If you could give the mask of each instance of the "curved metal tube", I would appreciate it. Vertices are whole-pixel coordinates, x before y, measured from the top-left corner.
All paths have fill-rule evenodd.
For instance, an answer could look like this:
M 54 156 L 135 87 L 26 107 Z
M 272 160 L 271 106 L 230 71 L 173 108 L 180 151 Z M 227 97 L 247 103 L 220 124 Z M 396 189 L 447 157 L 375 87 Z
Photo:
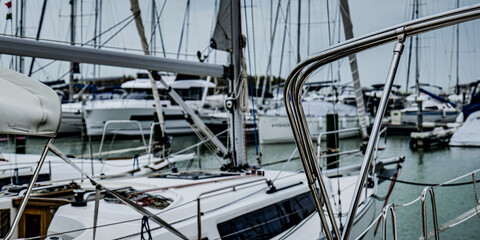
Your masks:
M 101 143 L 100 143 L 98 155 L 100 160 L 102 157 L 102 150 L 105 138 L 106 133 L 109 125 L 114 124 L 137 124 L 140 131 L 140 136 L 141 134 L 142 139 L 145 149 L 147 149 L 147 145 L 145 139 L 141 124 L 138 120 L 109 120 L 105 122 L 104 128 L 102 134 Z
M 400 37 L 404 39 L 407 37 L 464 22 L 480 18 L 480 3 L 469 7 L 461 8 L 412 21 L 381 30 L 376 32 L 352 39 L 343 43 L 334 46 L 324 51 L 309 57 L 297 65 L 287 78 L 284 88 L 284 101 L 296 142 L 308 180 L 310 184 L 313 195 L 317 195 L 313 185 L 318 181 L 321 196 L 326 200 L 328 199 L 328 195 L 326 191 L 318 165 L 315 160 L 315 152 L 312 144 L 301 101 L 301 92 L 304 84 L 310 75 L 323 65 L 361 51 L 395 41 Z M 316 205 L 325 231 L 328 237 L 329 232 L 328 224 L 325 223 L 325 216 L 323 212 L 323 206 Z M 336 235 L 338 231 L 336 225 L 329 202 L 325 201 L 327 210 L 331 219 L 333 229 Z M 348 220 L 346 226 L 343 239 L 348 239 L 353 222 Z M 354 200 L 349 213 L 349 220 L 355 215 L 358 202 Z M 363 161 L 365 166 L 370 161 L 370 157 L 366 156 Z M 359 181 L 357 185 L 362 186 L 362 181 Z M 369 169 L 361 168 L 365 172 Z M 373 139 L 378 138 L 375 135 Z M 370 144 L 372 149 L 374 145 Z M 358 188 L 355 189 L 359 192 Z
M 396 240 L 397 240 L 397 232 L 396 219 L 396 215 L 394 207 L 394 204 L 388 204 L 388 205 L 384 207 L 382 215 L 383 222 L 382 227 L 383 230 L 382 235 L 382 239 L 385 240 L 387 239 L 387 219 L 388 213 L 390 210 L 391 214 L 392 221 L 393 239 Z
M 17 213 L 11 226 L 9 230 L 4 239 L 7 240 L 11 238 L 13 236 L 23 214 L 30 197 L 31 193 L 36 182 L 45 159 L 48 153 L 49 149 L 49 145 L 53 142 L 53 138 L 49 138 L 46 143 L 45 147 L 42 153 L 36 168 L 31 178 L 29 183 L 25 194 L 17 211 Z
M 433 187 L 430 186 L 423 189 L 421 197 L 422 207 L 422 221 L 423 239 L 427 239 L 428 232 L 427 231 L 426 207 L 426 205 L 425 201 L 427 190 L 430 194 L 432 207 L 432 211 L 434 228 L 435 239 L 439 240 L 439 235 L 438 224 L 436 208 L 435 197 Z

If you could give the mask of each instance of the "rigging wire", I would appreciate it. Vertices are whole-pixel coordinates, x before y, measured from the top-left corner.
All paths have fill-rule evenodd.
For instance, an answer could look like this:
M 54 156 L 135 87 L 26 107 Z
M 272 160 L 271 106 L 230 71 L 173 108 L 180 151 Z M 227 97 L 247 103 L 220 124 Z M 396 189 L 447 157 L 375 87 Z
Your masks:
M 123 26 L 109 38 L 99 46 L 98 47 L 100 48 L 104 46 L 106 44 L 122 31 L 125 28 L 135 19 L 133 18 L 132 18 Z M 72 68 L 66 72 L 58 78 L 55 80 L 60 80 L 72 71 L 73 71 L 73 68 Z M 53 60 L 52 63 L 56 61 L 57 60 Z M 35 72 L 36 72 L 35 70 L 32 74 Z M 84 45 L 83 43 L 82 45 Z
M 182 27 L 179 43 L 176 59 L 179 59 L 180 54 L 183 40 L 183 37 L 187 20 L 187 16 L 189 15 L 190 7 L 190 0 L 187 0 L 186 7 L 184 15 Z
M 159 14 L 156 10 L 155 12 L 156 18 L 156 24 L 155 24 L 158 28 L 160 39 L 162 45 L 162 49 L 163 55 L 165 58 L 167 53 L 166 53 L 164 41 L 162 31 L 161 32 L 160 17 L 162 16 L 167 0 L 165 0 Z M 153 49 L 152 53 L 156 53 L 157 52 Z
M 292 1 L 288 0 L 287 5 L 285 19 L 285 24 L 283 36 L 282 47 L 281 49 L 279 71 L 277 83 L 277 88 L 276 92 L 277 100 L 275 103 L 277 105 L 280 88 L 280 81 L 282 69 L 284 53 L 285 46 L 286 36 L 288 25 L 288 18 L 290 10 L 291 2 Z
M 252 34 L 253 52 L 253 62 L 254 72 L 255 76 L 258 76 L 257 73 L 256 54 L 256 50 L 255 35 L 255 23 L 254 18 L 255 20 L 253 9 L 253 0 L 250 0 L 251 8 L 252 27 Z M 248 40 L 248 37 L 247 38 Z
M 250 85 L 250 89 L 252 108 L 251 112 L 252 112 L 254 128 L 254 137 L 257 159 L 259 156 L 258 140 L 257 135 L 256 116 L 255 111 L 254 92 L 253 85 L 251 59 L 250 47 L 249 42 L 248 19 L 247 10 L 247 5 L 246 0 L 244 0 L 244 9 L 245 15 L 244 20 L 245 18 L 246 34 L 246 43 L 248 54 L 249 73 Z M 253 18 L 253 11 L 252 13 L 252 20 Z M 245 127 L 243 131 L 246 131 Z M 253 19 L 252 21 L 252 26 L 253 24 Z M 250 7 L 253 8 L 253 5 Z
M 449 183 L 445 184 L 437 183 L 430 183 L 418 182 L 402 180 L 396 179 L 392 177 L 392 178 L 380 176 L 378 176 L 379 179 L 386 180 L 393 182 L 395 182 L 405 184 L 419 186 L 433 186 L 431 187 L 439 186 L 450 187 L 457 186 L 461 186 L 468 185 L 480 182 L 480 180 L 476 180 L 475 183 L 473 180 L 471 181 L 455 183 Z
M 104 34 L 115 28 L 130 18 L 131 18 L 127 25 L 133 20 L 133 14 L 117 23 L 103 32 L 95 36 L 91 39 L 84 43 L 82 41 L 79 43 L 74 43 L 74 45 L 98 47 L 103 47 L 104 44 L 99 46 L 96 43 L 97 38 L 99 38 Z M 38 37 L 38 38 L 25 37 L 23 38 L 32 39 L 61 43 L 71 43 L 65 41 L 46 39 L 42 39 Z M 49 63 L 36 70 L 31 72 L 32 75 L 48 66 L 57 61 L 58 60 L 54 60 Z M 94 42 L 94 44 L 89 44 L 90 42 Z M 114 36 L 119 33 L 117 32 L 118 33 L 114 33 Z M 5 34 L 1 35 L 7 36 L 9 36 Z M 121 31 L 124 27 L 120 29 Z M 125 48 L 121 48 L 119 49 L 123 49 Z M 59 79 L 63 77 L 63 76 L 59 78 Z

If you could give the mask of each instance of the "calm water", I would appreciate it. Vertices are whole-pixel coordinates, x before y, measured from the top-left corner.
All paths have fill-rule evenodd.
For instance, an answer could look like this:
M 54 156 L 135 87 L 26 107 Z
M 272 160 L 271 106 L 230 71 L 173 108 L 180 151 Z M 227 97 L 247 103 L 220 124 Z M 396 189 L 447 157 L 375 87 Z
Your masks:
M 386 150 L 381 153 L 381 157 L 405 156 L 406 160 L 403 164 L 399 179 L 409 181 L 429 183 L 441 183 L 480 168 L 480 148 L 450 148 L 422 151 L 413 151 L 409 149 L 407 136 L 390 136 L 387 142 Z M 474 207 L 474 193 L 472 184 L 463 186 L 440 188 L 435 190 L 438 218 L 440 225 Z M 420 201 L 407 207 L 400 207 L 396 208 L 399 239 L 415 239 L 422 235 L 421 222 L 421 206 Z M 289 158 L 295 148 L 295 144 L 259 145 L 262 156 L 262 162 L 267 169 L 282 169 L 285 163 L 271 164 Z M 478 217 L 476 216 L 465 222 L 440 234 L 442 239 L 480 239 L 480 212 Z M 407 203 L 417 198 L 421 193 L 424 187 L 397 183 L 391 196 L 389 202 L 400 203 Z M 79 137 L 56 138 L 55 143 L 63 152 L 74 155 L 89 153 L 89 142 L 82 143 Z M 216 168 L 226 162 L 205 149 L 199 149 L 203 168 Z M 197 138 L 190 136 L 174 136 L 172 143 L 173 153 L 199 142 Z M 103 147 L 104 151 L 128 147 L 135 147 L 143 145 L 140 140 L 115 140 L 112 144 L 109 140 Z M 44 139 L 27 139 L 26 148 L 27 153 L 40 154 L 44 144 Z M 341 140 L 341 148 L 346 150 L 358 147 L 359 141 L 353 139 Z M 285 170 L 298 170 L 302 169 L 301 163 L 297 158 L 285 165 Z M 254 144 L 249 144 L 248 153 L 248 163 L 256 163 L 256 150 Z M 7 142 L 0 142 L 0 151 L 3 153 L 12 151 L 12 144 Z M 385 182 L 380 185 L 378 195 L 385 196 L 390 182 Z M 359 163 L 363 159 L 359 156 L 347 160 L 341 164 Z M 92 141 L 92 151 L 97 153 L 99 146 L 99 140 Z M 384 201 L 377 201 L 376 206 L 378 215 Z M 429 204 L 427 208 L 428 218 L 431 219 L 431 209 Z M 459 180 L 463 182 L 473 180 L 471 176 Z M 432 230 L 432 221 L 430 221 L 428 231 Z M 380 240 L 381 228 L 376 236 Z M 186 165 L 178 165 L 179 169 Z M 194 163 L 193 167 L 199 166 Z

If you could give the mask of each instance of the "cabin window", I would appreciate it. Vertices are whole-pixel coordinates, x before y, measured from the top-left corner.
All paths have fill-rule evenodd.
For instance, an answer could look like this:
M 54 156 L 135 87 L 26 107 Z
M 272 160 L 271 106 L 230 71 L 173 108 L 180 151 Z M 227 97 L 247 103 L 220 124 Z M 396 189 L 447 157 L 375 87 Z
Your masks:
M 300 222 L 315 211 L 315 205 L 311 193 L 308 192 L 280 202 L 279 202 L 232 219 L 217 225 L 218 230 L 222 239 L 236 240 L 245 239 L 269 239 L 287 230 Z
M 151 90 L 135 90 L 131 92 L 124 98 L 128 99 L 147 100 L 154 100 L 153 95 Z M 160 100 L 168 100 L 169 98 L 168 94 L 167 93 L 164 89 L 159 89 L 159 96 Z
M 184 89 L 174 89 L 182 98 L 184 100 L 201 100 L 202 98 L 203 92 L 203 88 L 195 87 L 190 87 L 192 88 Z
M 427 110 L 438 110 L 438 107 L 434 106 L 428 106 L 423 109 Z

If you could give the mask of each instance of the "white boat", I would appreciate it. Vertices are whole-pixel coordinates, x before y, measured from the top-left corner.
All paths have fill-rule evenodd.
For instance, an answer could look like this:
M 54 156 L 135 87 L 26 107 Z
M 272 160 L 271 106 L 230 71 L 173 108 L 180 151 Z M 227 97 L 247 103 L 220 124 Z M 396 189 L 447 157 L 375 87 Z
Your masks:
M 320 101 L 308 101 L 303 103 L 305 113 L 312 138 L 316 138 L 322 132 L 326 132 L 326 114 L 333 113 L 338 113 L 339 130 L 340 129 L 359 127 L 359 124 L 356 107 L 349 105 L 339 103 L 335 104 L 330 102 Z M 290 123 L 286 113 L 285 107 L 268 111 L 258 117 L 259 141 L 262 144 L 293 142 L 294 139 Z M 359 132 L 347 132 L 339 134 L 339 138 L 345 138 L 357 136 Z
M 126 95 L 126 91 L 122 89 L 116 89 L 108 91 L 102 92 L 91 93 L 85 94 L 84 90 L 90 87 L 90 85 L 85 85 L 83 89 L 78 93 L 74 95 L 75 102 L 62 103 L 62 116 L 59 134 L 63 134 L 68 135 L 77 134 L 85 131 L 85 126 L 83 116 L 83 107 L 85 102 L 97 100 L 106 100 L 121 99 Z M 97 91 L 93 85 L 92 89 L 93 87 Z
M 235 165 L 235 157 L 231 156 L 235 171 L 205 171 L 189 173 L 171 173 L 148 177 L 117 180 L 90 180 L 79 185 L 85 190 L 95 189 L 96 195 L 95 203 L 65 205 L 58 208 L 49 227 L 49 239 L 128 238 L 137 238 L 146 234 L 153 239 L 170 239 L 176 236 L 184 239 L 203 238 L 213 239 L 222 238 L 226 239 L 245 238 L 291 238 L 298 237 L 308 232 L 316 237 L 331 236 L 330 232 L 318 230 L 319 217 L 324 215 L 323 211 L 316 214 L 319 204 L 326 205 L 334 227 L 346 220 L 348 214 L 339 214 L 351 207 L 346 203 L 357 192 L 353 187 L 358 177 L 346 175 L 359 169 L 351 169 L 346 172 L 336 169 L 333 173 L 335 177 L 330 180 L 326 171 L 323 177 L 329 193 L 323 192 L 323 196 L 328 196 L 321 204 L 316 196 L 316 189 L 302 172 L 267 171 L 244 168 L 240 158 Z M 374 200 L 372 196 L 376 189 L 376 183 L 363 188 L 361 202 L 351 232 L 353 236 L 359 236 L 374 218 Z M 63 159 L 78 170 L 82 171 L 64 155 Z M 333 216 L 331 204 L 337 205 L 338 212 Z M 239 12 L 239 6 L 231 4 L 232 12 Z M 85 197 L 78 195 L 76 200 L 88 200 L 88 193 Z M 160 228 L 152 224 L 150 229 L 149 221 L 161 224 Z M 222 1 L 220 11 L 225 8 L 227 1 Z M 60 156 L 58 150 L 50 149 Z M 100 188 L 108 192 L 103 195 Z M 236 34 L 234 39 L 239 39 L 240 35 Z M 241 24 L 235 20 L 232 24 Z M 119 200 L 128 204 L 121 204 Z
M 373 238 L 371 228 L 375 214 L 371 214 L 376 183 L 375 173 L 370 171 L 378 149 L 377 143 L 383 116 L 402 50 L 405 37 L 480 17 L 480 4 L 467 8 L 459 9 L 395 26 L 339 44 L 312 56 L 300 63 L 290 75 L 285 84 L 285 101 L 305 173 L 267 171 L 251 168 L 243 163 L 242 155 L 243 148 L 230 152 L 232 159 L 231 171 L 216 172 L 178 173 L 160 174 L 146 178 L 122 180 L 95 180 L 89 176 L 90 183 L 80 184 L 85 188 L 95 189 L 95 203 L 86 203 L 87 193 L 83 198 L 79 193 L 75 199 L 87 206 L 76 206 L 64 205 L 58 208 L 49 229 L 54 236 L 44 236 L 53 239 L 76 237 L 89 239 L 117 237 L 135 239 L 142 237 L 171 239 L 176 236 L 182 239 L 203 238 L 213 239 L 260 238 L 289 239 L 304 237 L 335 239 Z M 305 119 L 302 115 L 301 86 L 311 72 L 334 60 L 347 57 L 353 53 L 393 41 L 397 41 L 386 84 L 386 90 L 382 97 L 362 163 L 357 167 L 320 171 Z M 31 125 L 8 124 L 13 118 L 38 120 L 46 116 L 48 121 L 33 121 L 32 125 L 40 125 L 28 134 L 50 137 L 37 168 L 41 167 L 47 152 L 52 151 L 80 172 L 83 172 L 51 143 L 58 129 L 60 117 L 58 104 L 43 105 L 46 112 L 30 112 L 26 117 L 13 106 L 2 104 L 2 110 L 11 110 L 14 114 L 2 117 L 0 124 L 0 133 L 25 133 L 25 126 Z M 223 0 L 219 6 L 220 12 L 232 14 L 232 29 L 240 29 L 240 2 L 229 5 Z M 230 32 L 233 44 L 229 45 L 237 64 L 241 55 L 240 33 L 235 31 L 226 31 L 222 28 L 222 34 Z M 115 66 L 120 64 L 108 61 L 111 51 L 93 49 L 91 53 L 86 51 L 84 55 L 91 56 Z M 13 222 L 13 229 L 18 224 L 25 205 L 28 201 L 34 181 L 34 176 L 19 207 L 19 213 Z M 382 212 L 384 227 L 383 234 L 386 239 L 386 217 L 390 210 L 395 221 L 394 205 L 390 205 Z M 121 64 L 130 62 L 134 66 L 139 56 L 125 54 Z M 237 141 L 237 135 L 231 145 L 243 147 L 243 141 Z M 240 80 L 238 68 L 232 80 Z M 75 51 L 79 47 L 67 46 L 66 50 Z M 348 206 L 348 214 L 343 214 L 343 206 Z M 343 196 L 336 196 L 337 189 L 340 189 Z M 187 62 L 182 62 L 187 66 L 199 66 Z M 3 91 L 1 97 L 12 96 Z M 212 74 L 220 75 L 221 72 L 212 70 Z M 359 168 L 361 174 L 353 175 Z M 6 238 L 12 238 L 11 230 Z M 395 238 L 397 230 L 393 223 Z M 46 94 L 47 103 L 51 94 Z M 337 203 L 334 210 L 331 203 Z M 41 98 L 31 97 L 35 101 Z M 159 226 L 148 223 L 155 222 Z
M 464 147 L 480 147 L 480 110 L 475 112 L 471 113 L 461 127 L 459 127 L 455 133 L 451 137 L 449 142 L 449 146 Z
M 134 196 L 140 202 L 147 198 L 163 207 L 155 207 L 153 203 L 146 205 L 147 209 L 165 221 L 172 224 L 176 229 L 189 239 L 203 238 L 214 239 L 279 239 L 285 236 L 289 239 L 318 237 L 319 218 L 315 213 L 315 204 L 309 190 L 307 181 L 303 173 L 268 171 L 260 171 L 241 174 L 218 172 L 197 172 L 172 174 L 155 177 L 114 181 L 102 181 L 103 185 L 110 188 L 125 188 L 124 194 Z M 96 233 L 96 239 L 131 238 L 138 239 L 141 234 L 147 235 L 147 230 L 141 232 L 142 217 L 129 207 L 106 195 L 100 203 Z M 66 239 L 91 239 L 93 235 L 94 203 L 89 201 L 86 206 L 77 207 L 69 205 L 64 205 L 58 209 L 50 226 L 48 235 Z M 357 176 L 339 177 L 339 185 L 336 178 L 328 182 L 332 195 L 331 202 L 339 201 L 337 186 L 342 190 L 342 222 L 345 222 L 346 213 L 353 191 L 353 184 Z M 362 200 L 361 210 L 353 231 L 354 236 L 359 236 L 375 217 L 375 199 L 369 198 Z M 153 239 L 176 239 L 175 235 L 165 228 L 159 228 L 151 222 L 148 232 Z M 368 188 L 364 196 L 374 194 L 375 188 Z M 91 186 L 81 186 L 88 191 L 95 188 Z M 269 185 L 267 181 L 275 179 L 273 185 Z M 373 237 L 372 231 L 368 237 Z M 201 237 L 196 234 L 201 232 Z
M 151 87 L 149 78 L 143 74 L 135 80 L 125 82 L 121 87 L 130 93 L 123 99 L 99 100 L 94 100 L 86 103 L 84 107 L 84 115 L 87 133 L 89 136 L 98 136 L 102 135 L 106 122 L 110 120 L 121 121 L 136 121 L 127 123 L 113 124 L 106 129 L 109 134 L 135 135 L 140 135 L 142 130 L 144 134 L 149 133 L 155 110 L 155 103 L 151 94 Z M 199 79 L 187 80 L 179 80 L 175 81 L 172 77 L 167 78 L 163 75 L 167 82 L 185 101 L 192 109 L 198 109 L 203 103 L 203 92 L 210 87 L 214 87 L 214 84 L 204 80 Z M 181 108 L 168 98 L 165 92 L 161 97 L 161 104 L 164 115 L 166 132 L 169 134 L 187 134 L 193 132 L 190 125 L 185 119 L 185 115 Z M 157 82 L 157 88 L 165 91 L 162 85 Z M 138 126 L 137 121 L 141 126 L 141 131 Z
M 415 125 L 418 121 L 418 101 L 421 101 L 422 105 L 422 110 L 423 122 L 439 122 L 448 123 L 455 122 L 458 115 L 460 111 L 456 108 L 450 104 L 441 102 L 432 98 L 426 94 L 422 92 L 418 98 L 414 93 L 406 98 L 407 102 L 411 104 L 404 109 L 396 111 L 392 111 L 392 114 L 396 115 L 396 119 L 401 119 L 396 121 L 397 124 L 408 124 Z
M 239 153 L 233 153 L 230 171 L 220 171 L 176 172 L 143 178 L 123 180 L 102 180 L 95 182 L 82 184 L 82 188 L 88 192 L 101 186 L 108 192 L 101 200 L 97 197 L 95 204 L 89 202 L 84 206 L 63 205 L 58 209 L 49 228 L 49 237 L 64 239 L 117 238 L 138 238 L 146 235 L 153 239 L 172 239 L 176 237 L 184 239 L 219 239 L 294 238 L 309 236 L 332 238 L 329 230 L 321 231 L 318 227 L 320 222 L 319 218 L 324 216 L 324 212 L 315 213 L 319 206 L 325 204 L 337 235 L 338 231 L 337 225 L 347 221 L 348 214 L 344 214 L 346 209 L 352 208 L 348 203 L 358 191 L 354 187 L 358 177 L 352 174 L 360 169 L 350 167 L 346 172 L 340 169 L 334 169 L 335 178 L 330 179 L 326 171 L 319 181 L 326 181 L 326 188 L 322 185 L 323 196 L 328 196 L 321 204 L 316 193 L 317 189 L 302 172 L 271 171 L 245 167 L 242 159 L 238 159 Z M 376 190 L 376 180 L 360 190 L 361 201 L 350 232 L 352 237 L 360 236 L 371 223 L 374 218 L 374 200 L 372 196 Z M 240 10 L 234 3 L 226 9 L 232 8 L 232 12 Z M 225 10 L 228 1 L 222 1 L 220 11 Z M 149 221 L 153 221 L 162 227 L 150 227 Z M 337 206 L 336 214 L 332 214 L 331 204 Z M 244 144 L 235 135 L 236 142 L 231 145 Z M 371 230 L 366 236 L 373 238 Z M 120 189 L 113 192 L 106 189 Z M 329 223 L 323 222 L 324 228 Z M 233 109 L 234 114 L 239 109 Z
M 156 170 L 163 169 L 174 163 L 179 162 L 196 159 L 195 153 L 174 155 L 163 158 L 154 156 L 153 154 L 147 154 L 141 155 L 135 158 L 125 159 L 117 159 L 101 160 L 97 158 L 92 159 L 80 158 L 71 158 L 72 161 L 93 176 L 116 176 L 138 174 L 136 175 L 146 174 Z M 34 154 L 25 154 L 3 153 L 4 161 L 0 162 L 0 188 L 7 185 L 22 185 L 28 183 L 38 162 L 38 155 Z M 45 167 L 41 169 L 40 173 L 39 182 L 46 181 L 64 181 L 72 179 L 79 179 L 84 177 L 82 174 L 75 171 L 60 158 L 56 156 L 47 156 L 45 160 Z
M 76 102 L 72 103 L 63 103 L 62 106 L 62 115 L 61 124 L 60 126 L 59 133 L 65 134 L 69 134 L 78 133 L 82 131 L 83 124 L 82 107 L 82 102 Z

